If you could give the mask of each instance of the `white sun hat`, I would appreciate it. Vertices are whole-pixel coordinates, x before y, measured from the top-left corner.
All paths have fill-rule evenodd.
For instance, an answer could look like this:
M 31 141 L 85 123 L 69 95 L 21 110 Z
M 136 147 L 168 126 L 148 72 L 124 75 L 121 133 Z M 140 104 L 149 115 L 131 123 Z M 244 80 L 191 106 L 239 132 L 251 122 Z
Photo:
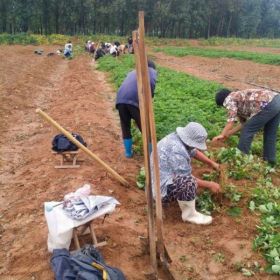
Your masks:
M 206 142 L 207 136 L 207 132 L 205 128 L 200 124 L 195 122 L 190 122 L 184 127 L 179 127 L 175 130 L 183 143 L 190 147 L 196 148 L 200 150 L 207 150 Z

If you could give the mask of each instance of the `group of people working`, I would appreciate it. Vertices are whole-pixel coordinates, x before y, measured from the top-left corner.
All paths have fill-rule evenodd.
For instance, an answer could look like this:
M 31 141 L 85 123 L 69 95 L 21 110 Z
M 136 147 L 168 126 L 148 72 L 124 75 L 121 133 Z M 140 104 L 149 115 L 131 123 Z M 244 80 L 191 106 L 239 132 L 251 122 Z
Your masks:
M 214 193 L 220 192 L 221 188 L 218 183 L 200 179 L 192 175 L 191 159 L 194 158 L 210 166 L 214 169 L 218 171 L 220 168 L 219 164 L 209 158 L 202 152 L 206 150 L 207 131 L 201 124 L 194 122 L 190 122 L 184 127 L 178 127 L 176 131 L 166 136 L 158 142 L 157 147 L 159 160 L 160 180 L 160 189 L 163 202 L 177 201 L 182 212 L 182 220 L 197 224 L 206 225 L 212 223 L 212 217 L 201 213 L 197 212 L 195 206 L 195 200 L 198 188 L 205 188 Z M 252 89 L 237 91 L 231 91 L 227 89 L 223 89 L 216 93 L 216 105 L 225 107 L 228 112 L 228 117 L 226 125 L 220 134 L 212 139 L 215 141 L 224 141 L 232 135 L 240 131 L 240 138 L 238 147 L 244 154 L 248 154 L 255 134 L 259 131 L 263 129 L 263 159 L 271 164 L 275 164 L 276 160 L 276 150 L 277 132 L 280 121 L 280 97 L 279 93 L 273 91 L 261 89 Z M 132 70 L 127 76 L 120 87 L 117 93 L 116 104 L 120 118 L 125 155 L 128 159 L 133 156 L 131 128 L 131 120 L 134 120 L 141 132 L 141 127 L 137 85 L 137 80 L 136 71 Z M 148 67 L 149 73 L 152 98 L 154 95 L 157 77 L 156 65 L 148 59 Z M 151 168 L 153 172 L 153 162 L 151 162 Z M 154 191 L 154 183 L 152 179 L 152 186 Z
M 132 54 L 134 53 L 133 46 L 133 42 L 132 38 L 128 38 L 128 43 L 126 44 L 122 44 L 118 41 L 116 41 L 113 43 L 104 42 L 106 43 L 101 42 L 100 45 L 100 47 L 96 50 L 94 58 L 96 60 L 105 55 L 108 54 L 112 55 L 114 57 L 118 56 L 121 54 L 123 54 L 127 53 Z

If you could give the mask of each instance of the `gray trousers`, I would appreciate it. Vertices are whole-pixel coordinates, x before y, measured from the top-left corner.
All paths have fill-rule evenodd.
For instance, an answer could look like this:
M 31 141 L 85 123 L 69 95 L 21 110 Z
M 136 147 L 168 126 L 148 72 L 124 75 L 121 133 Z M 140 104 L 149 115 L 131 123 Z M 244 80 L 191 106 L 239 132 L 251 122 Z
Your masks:
M 273 99 L 265 108 L 246 122 L 241 132 L 238 148 L 240 150 L 246 154 L 248 154 L 250 149 L 253 138 L 256 133 L 263 128 L 264 129 L 263 140 L 263 159 L 274 164 L 276 160 L 276 151 L 277 131 L 279 126 L 280 120 L 280 95 L 276 95 Z

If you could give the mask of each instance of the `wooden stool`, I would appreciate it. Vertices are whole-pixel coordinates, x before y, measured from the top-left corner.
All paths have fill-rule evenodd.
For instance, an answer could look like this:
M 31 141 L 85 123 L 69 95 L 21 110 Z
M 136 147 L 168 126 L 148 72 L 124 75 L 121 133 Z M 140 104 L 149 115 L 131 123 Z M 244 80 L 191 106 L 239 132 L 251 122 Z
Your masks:
M 79 168 L 80 166 L 81 165 L 77 165 L 77 161 L 78 151 L 73 151 L 57 152 L 53 152 L 55 151 L 51 152 L 56 155 L 61 155 L 60 165 L 55 166 L 55 168 L 61 169 L 62 168 Z
M 94 247 L 100 247 L 106 245 L 107 243 L 106 241 L 100 242 L 97 241 L 97 238 L 94 229 L 94 220 L 91 221 L 81 226 L 77 227 L 73 229 L 73 236 L 74 242 L 76 249 L 80 249 L 79 236 L 83 234 L 86 230 L 87 229 L 89 228 L 92 240 Z

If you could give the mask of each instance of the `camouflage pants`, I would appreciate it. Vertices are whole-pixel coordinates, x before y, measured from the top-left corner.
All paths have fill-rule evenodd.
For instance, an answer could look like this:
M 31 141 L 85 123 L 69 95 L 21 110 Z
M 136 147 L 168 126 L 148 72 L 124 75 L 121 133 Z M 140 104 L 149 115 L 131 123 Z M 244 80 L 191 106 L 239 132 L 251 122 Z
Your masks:
M 167 186 L 167 196 L 163 198 L 163 202 L 168 202 L 177 200 L 184 201 L 191 201 L 195 199 L 197 190 L 197 183 L 196 179 L 192 175 L 188 176 L 181 175 L 177 175 L 173 180 L 173 183 Z

